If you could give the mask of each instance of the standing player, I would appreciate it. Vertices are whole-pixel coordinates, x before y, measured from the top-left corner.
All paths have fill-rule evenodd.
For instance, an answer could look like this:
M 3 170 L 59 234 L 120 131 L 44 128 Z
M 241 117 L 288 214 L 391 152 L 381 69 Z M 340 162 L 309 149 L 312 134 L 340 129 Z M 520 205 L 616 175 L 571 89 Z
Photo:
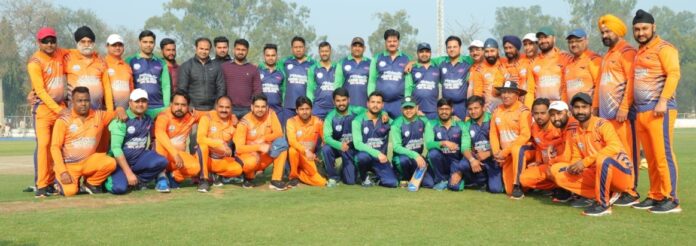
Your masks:
M 473 95 L 473 87 L 469 81 L 470 71 L 474 62 L 471 56 L 461 56 L 461 38 L 454 36 L 450 36 L 445 40 L 447 55 L 434 62 L 439 65 L 442 88 L 442 97 L 452 100 L 454 115 L 463 120 L 467 115 L 467 111 L 466 100 Z M 478 48 L 477 43 L 473 42 L 469 48 L 473 55 L 477 55 L 482 46 Z M 437 117 L 437 113 L 433 116 Z
M 392 28 L 385 31 L 384 36 L 386 50 L 382 52 L 377 53 L 371 62 L 368 86 L 367 92 L 371 94 L 374 91 L 380 91 L 383 95 L 384 110 L 388 113 L 390 118 L 396 118 L 400 113 L 400 104 L 402 99 L 406 96 L 411 96 L 412 87 L 412 83 L 407 84 L 404 74 L 405 68 L 411 59 L 399 49 L 400 33 Z
M 37 31 L 37 44 L 39 48 L 29 59 L 27 66 L 27 71 L 31 82 L 32 90 L 38 98 L 34 104 L 32 109 L 32 113 L 34 117 L 37 146 L 36 144 L 34 164 L 35 174 L 34 180 L 36 190 L 35 197 L 44 197 L 54 192 L 54 188 L 50 185 L 54 183 L 53 161 L 50 154 L 51 136 L 56 120 L 60 117 L 66 117 L 70 114 L 70 110 L 65 108 L 66 84 L 65 75 L 63 71 L 64 57 L 68 51 L 57 47 L 57 34 L 51 27 L 43 27 Z
M 497 41 L 491 38 L 487 38 L 484 44 L 484 55 L 485 61 L 480 64 L 477 68 L 472 71 L 471 80 L 474 88 L 472 94 L 484 97 L 486 104 L 485 109 L 489 112 L 491 112 L 502 102 L 498 92 L 494 88 L 501 86 L 505 80 L 507 72 L 506 70 L 499 60 L 499 47 Z
M 167 159 L 151 150 L 148 145 L 152 140 L 151 135 L 153 123 L 153 119 L 149 116 L 145 114 L 148 102 L 147 92 L 141 89 L 136 89 L 129 95 L 129 106 L 127 111 L 128 119 L 124 122 L 114 119 L 108 126 L 111 137 L 110 151 L 117 163 L 116 169 L 111 175 L 106 184 L 107 190 L 114 194 L 125 194 L 129 187 L 144 187 L 150 181 L 155 179 L 167 167 L 168 163 Z M 167 184 L 158 184 L 156 186 L 162 186 Z
M 431 168 L 428 170 L 432 176 L 435 184 L 433 188 L 437 190 L 443 190 L 447 188 L 452 168 L 452 165 L 457 165 L 458 162 L 462 161 L 462 147 L 471 139 L 464 139 L 464 127 L 461 121 L 453 117 L 453 103 L 451 99 L 441 98 L 437 104 L 439 118 L 431 123 L 430 128 L 426 130 L 425 139 L 426 147 L 428 151 L 427 156 Z M 460 188 L 454 188 L 461 182 L 457 181 L 457 184 L 452 185 L 453 190 L 457 190 Z
M 538 57 L 539 53 L 538 38 L 537 40 L 536 33 L 528 33 L 526 34 L 525 34 L 522 40 L 524 49 L 524 55 L 530 62 L 531 63 Z M 530 73 L 533 71 L 529 71 Z
M 115 160 L 104 153 L 96 153 L 96 149 L 99 144 L 103 130 L 114 116 L 113 111 L 91 110 L 89 89 L 81 86 L 73 89 L 71 97 L 72 103 L 72 110 L 70 115 L 57 120 L 52 134 L 51 147 L 51 154 L 55 162 L 54 171 L 58 176 L 57 180 L 61 193 L 65 196 L 72 196 L 77 194 L 80 187 L 89 194 L 101 193 L 100 186 L 116 168 Z M 80 186 L 80 179 L 84 177 L 84 183 Z
M 169 72 L 165 61 L 153 54 L 154 46 L 156 39 L 155 34 L 149 30 L 144 30 L 139 35 L 140 52 L 126 59 L 126 63 L 128 63 L 132 69 L 134 81 L 134 88 L 139 88 L 148 92 L 148 109 L 147 114 L 154 118 L 162 111 L 169 106 L 171 94 L 171 84 Z
M 263 49 L 264 63 L 259 65 L 259 71 L 260 75 L 262 92 L 268 99 L 268 107 L 278 115 L 282 115 L 283 91 L 280 90 L 283 88 L 283 81 L 285 80 L 285 76 L 281 70 L 277 69 L 277 45 L 273 44 L 266 44 Z M 285 121 L 281 121 L 281 125 L 285 125 Z
M 392 160 L 400 181 L 407 182 L 409 181 L 417 169 L 427 168 L 427 160 L 423 157 L 424 139 L 424 134 L 430 127 L 428 121 L 425 117 L 417 115 L 419 110 L 417 105 L 411 97 L 405 97 L 401 106 L 403 114 L 393 121 L 390 131 L 390 136 L 393 146 L 393 150 L 394 154 Z M 434 184 L 431 174 L 426 172 L 421 182 L 422 187 L 432 188 Z
M 312 101 L 307 97 L 301 96 L 296 99 L 296 105 L 297 115 L 287 121 L 287 137 L 289 148 L 288 152 L 290 167 L 289 179 L 288 186 L 293 187 L 298 185 L 299 181 L 312 186 L 325 186 L 326 180 L 319 173 L 316 166 L 317 157 L 315 153 L 317 144 L 319 143 L 319 139 L 323 134 L 323 122 L 317 117 L 312 115 Z
M 413 98 L 418 106 L 418 115 L 427 117 L 429 119 L 435 119 L 437 116 L 437 106 L 436 106 L 440 91 L 439 81 L 441 80 L 441 76 L 440 69 L 435 65 L 431 63 L 431 49 L 429 44 L 425 43 L 420 43 L 417 47 L 418 63 L 415 63 L 410 73 L 406 75 L 406 80 L 413 84 Z
M 502 87 L 497 87 L 501 94 L 502 102 L 495 110 L 492 117 L 495 123 L 490 126 L 490 138 L 491 146 L 494 158 L 502 168 L 503 178 L 506 194 L 513 199 L 520 199 L 525 196 L 519 184 L 519 173 L 522 169 L 522 160 L 525 156 L 526 145 L 530 138 L 530 123 L 531 121 L 529 109 L 519 101 L 519 97 L 525 95 L 527 92 L 519 88 L 516 82 L 506 81 Z
M 600 63 L 602 58 L 592 51 L 588 49 L 587 33 L 582 29 L 574 29 L 568 34 L 566 38 L 570 52 L 573 56 L 569 61 L 565 68 L 563 76 L 563 83 L 565 88 L 566 98 L 569 98 L 580 92 L 583 92 L 592 95 L 597 83 Z
M 558 100 L 567 101 L 565 90 L 562 81 L 563 72 L 568 61 L 571 57 L 571 55 L 555 47 L 555 33 L 551 27 L 543 27 L 535 34 L 538 41 L 538 45 L 541 52 L 534 60 L 532 64 L 532 71 L 534 76 L 535 88 L 534 98 L 546 98 L 553 101 Z
M 353 142 L 351 123 L 356 115 L 362 114 L 365 111 L 363 107 L 355 106 L 349 104 L 350 100 L 348 88 L 343 87 L 339 87 L 332 93 L 335 109 L 328 113 L 324 122 L 323 137 L 324 144 L 321 149 L 322 157 L 328 178 L 327 187 L 335 187 L 340 179 L 344 184 L 353 185 L 356 181 L 356 168 L 354 164 L 354 159 L 356 152 Z M 336 170 L 336 158 L 341 158 L 342 165 L 340 173 Z
M 365 46 L 364 40 L 360 37 L 354 37 L 351 42 L 351 55 L 343 59 L 338 63 L 335 76 L 336 78 L 336 88 L 345 87 L 351 96 L 349 104 L 352 106 L 366 107 L 367 95 L 367 86 L 370 70 L 371 59 L 364 56 Z
M 107 39 L 107 51 L 108 55 L 104 58 L 107 66 L 107 73 L 109 77 L 113 98 L 114 108 L 121 107 L 125 109 L 129 107 L 129 96 L 132 90 L 134 89 L 132 71 L 130 67 L 122 58 L 124 50 L 124 42 L 122 37 L 117 34 L 111 34 Z
M 387 151 L 390 127 L 391 120 L 386 122 L 380 119 L 384 104 L 383 99 L 384 97 L 380 91 L 372 91 L 368 97 L 368 110 L 354 118 L 352 122 L 352 136 L 354 140 L 355 149 L 358 151 L 355 157 L 360 176 L 363 181 L 362 185 L 366 187 L 372 186 L 372 182 L 366 173 L 370 170 L 374 171 L 379 179 L 379 185 L 386 187 L 395 188 L 399 183 L 390 163 L 387 157 Z
M 527 91 L 529 95 L 534 95 L 534 78 L 531 71 L 531 60 L 527 58 L 524 54 L 521 54 L 522 42 L 517 36 L 508 35 L 503 37 L 503 43 L 505 58 L 501 59 L 501 63 L 506 70 L 507 77 L 506 80 L 517 81 L 521 88 Z M 534 100 L 533 96 L 521 98 L 524 105 L 531 108 Z
M 314 59 L 306 55 L 305 39 L 296 35 L 291 41 L 292 56 L 285 58 L 278 63 L 278 70 L 282 71 L 286 76 L 281 90 L 283 91 L 283 103 L 284 111 L 281 117 L 281 121 L 285 122 L 288 119 L 296 115 L 295 108 L 295 102 L 296 98 L 307 94 L 308 69 L 316 63 Z
M 74 35 L 77 46 L 77 50 L 71 50 L 69 54 L 65 57 L 65 69 L 68 85 L 68 90 L 81 86 L 87 87 L 90 91 L 91 101 L 90 105 L 95 109 L 113 111 L 113 97 L 106 64 L 103 59 L 99 57 L 95 50 L 95 35 L 90 28 L 86 26 L 82 26 L 75 31 Z
M 169 38 L 165 38 L 160 41 L 159 45 L 162 55 L 162 57 L 166 63 L 168 71 L 170 78 L 171 85 L 170 86 L 172 94 L 177 89 L 178 75 L 178 70 L 179 66 L 176 60 L 176 53 L 177 49 L 176 44 L 174 40 Z
M 638 10 L 633 20 L 633 32 L 635 40 L 639 43 L 639 48 L 634 61 L 634 106 L 637 111 L 636 128 L 641 145 L 645 146 L 644 150 L 648 164 L 648 174 L 650 178 L 650 190 L 647 198 L 639 204 L 634 205 L 635 208 L 648 209 L 654 213 L 669 213 L 681 211 L 677 194 L 678 168 L 676 157 L 673 147 L 673 130 L 677 112 L 675 93 L 680 77 L 680 70 L 678 50 L 670 43 L 665 41 L 655 34 L 656 27 L 653 16 L 642 10 Z
M 313 101 L 312 114 L 324 119 L 327 113 L 333 109 L 332 96 L 335 85 L 335 80 L 334 76 L 337 68 L 331 61 L 331 45 L 325 41 L 319 44 L 319 51 L 320 61 L 309 68 L 307 77 L 308 77 L 306 96 Z
M 232 103 L 230 98 L 226 96 L 220 96 L 215 103 L 215 110 L 209 112 L 201 117 L 199 121 L 197 134 L 198 144 L 198 155 L 202 173 L 202 179 L 199 184 L 198 192 L 209 192 L 209 184 L 208 180 L 211 174 L 215 174 L 219 177 L 229 178 L 241 176 L 242 171 L 242 167 L 240 162 L 234 154 L 232 144 L 232 139 L 235 132 L 235 126 L 238 120 L 232 112 Z M 214 186 L 222 186 L 222 181 L 218 178 L 214 180 Z

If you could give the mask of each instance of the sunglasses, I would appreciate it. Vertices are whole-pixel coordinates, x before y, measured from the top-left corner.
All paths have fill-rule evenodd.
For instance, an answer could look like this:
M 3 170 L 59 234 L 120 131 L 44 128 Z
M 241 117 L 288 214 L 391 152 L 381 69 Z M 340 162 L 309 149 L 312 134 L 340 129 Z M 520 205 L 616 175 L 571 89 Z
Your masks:
M 43 44 L 55 44 L 57 43 L 57 39 L 54 37 L 47 37 L 43 39 L 42 38 L 40 42 Z

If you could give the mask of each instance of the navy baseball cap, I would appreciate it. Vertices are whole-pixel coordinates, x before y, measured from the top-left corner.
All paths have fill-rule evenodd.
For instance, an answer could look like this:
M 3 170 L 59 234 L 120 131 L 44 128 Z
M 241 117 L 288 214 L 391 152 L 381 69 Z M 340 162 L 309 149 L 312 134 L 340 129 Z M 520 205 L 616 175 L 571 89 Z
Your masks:
M 587 33 L 581 28 L 577 28 L 570 31 L 566 37 L 566 39 L 569 39 L 573 37 L 581 38 L 585 38 L 587 37 Z
M 431 46 L 427 43 L 423 42 L 424 43 L 419 43 L 417 46 L 417 51 L 421 51 L 423 49 L 431 50 Z
M 575 94 L 570 101 L 571 107 L 576 101 L 580 100 L 585 102 L 586 103 L 591 105 L 592 103 L 592 97 L 586 93 L 582 92 L 578 92 L 580 93 Z

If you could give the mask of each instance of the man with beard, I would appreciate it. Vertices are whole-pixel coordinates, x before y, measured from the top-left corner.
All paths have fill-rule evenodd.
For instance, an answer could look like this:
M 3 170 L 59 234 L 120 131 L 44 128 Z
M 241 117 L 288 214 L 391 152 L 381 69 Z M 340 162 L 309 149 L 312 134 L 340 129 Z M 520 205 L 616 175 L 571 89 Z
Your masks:
M 101 193 L 101 185 L 116 168 L 115 160 L 104 153 L 95 153 L 104 129 L 114 116 L 113 112 L 92 109 L 90 105 L 91 101 L 88 88 L 79 86 L 73 89 L 71 98 L 72 102 L 72 110 L 70 115 L 58 119 L 53 130 L 51 144 L 51 154 L 55 164 L 53 168 L 57 178 L 60 192 L 65 196 L 72 196 L 77 194 L 80 188 L 90 194 Z M 80 185 L 81 177 L 84 182 Z
M 501 168 L 493 159 L 490 142 L 490 124 L 491 114 L 484 111 L 485 100 L 479 96 L 472 96 L 467 103 L 470 118 L 463 125 L 462 135 L 463 142 L 462 146 L 464 158 L 458 162 L 454 162 L 451 168 L 451 177 L 449 183 L 449 190 L 459 191 L 463 190 L 465 183 L 474 186 L 478 186 L 481 191 L 487 191 L 493 193 L 499 193 L 504 192 L 501 175 Z
M 305 39 L 296 35 L 291 41 L 291 45 L 292 55 L 281 60 L 277 65 L 277 69 L 283 72 L 286 76 L 281 90 L 283 93 L 283 104 L 284 110 L 281 116 L 281 121 L 285 122 L 288 119 L 296 115 L 295 108 L 295 101 L 297 97 L 307 95 L 308 69 L 316 63 L 314 59 L 306 55 Z
M 413 98 L 409 97 L 405 97 L 402 103 L 402 115 L 397 118 L 391 125 L 390 134 L 394 152 L 392 160 L 400 181 L 403 182 L 408 182 L 414 174 L 417 169 L 427 168 L 427 160 L 422 156 L 424 144 L 424 135 L 427 130 L 432 128 L 425 117 L 418 115 L 418 107 Z M 423 177 L 421 183 L 422 187 L 432 188 L 434 184 L 432 177 L 427 171 Z
M 232 103 L 230 98 L 224 95 L 217 98 L 215 105 L 215 110 L 209 112 L 201 117 L 198 126 L 197 138 L 198 146 L 198 155 L 202 170 L 202 179 L 199 184 L 198 189 L 199 192 L 209 192 L 209 175 L 214 174 L 218 176 L 213 181 L 215 186 L 222 186 L 222 182 L 219 177 L 229 178 L 241 176 L 242 172 L 242 167 L 240 162 L 234 154 L 232 144 L 232 139 L 235 132 L 235 126 L 238 120 L 232 112 Z
M 680 70 L 678 50 L 670 43 L 665 41 L 655 34 L 656 27 L 653 16 L 642 10 L 638 10 L 633 20 L 633 34 L 635 39 L 640 45 L 634 61 L 634 106 L 637 111 L 636 128 L 640 141 L 643 146 L 648 164 L 648 172 L 650 179 L 650 191 L 647 198 L 639 204 L 634 205 L 634 208 L 647 209 L 654 213 L 666 213 L 681 212 L 677 195 L 678 167 L 673 147 L 674 124 L 677 113 L 677 109 L 675 96 L 680 77 Z
M 588 49 L 587 33 L 582 29 L 574 29 L 568 34 L 566 38 L 570 52 L 573 56 L 565 67 L 562 84 L 566 89 L 566 98 L 569 98 L 578 93 L 583 92 L 589 95 L 593 95 L 597 82 L 599 72 L 599 68 L 602 58 L 594 52 Z
M 285 76 L 281 70 L 277 69 L 277 62 L 278 58 L 277 49 L 277 45 L 273 44 L 266 44 L 263 49 L 264 63 L 259 65 L 259 70 L 261 82 L 262 92 L 268 99 L 269 108 L 274 111 L 277 115 L 281 116 L 283 111 L 282 106 L 282 93 L 281 89 Z M 281 121 L 281 125 L 285 126 L 285 121 Z
M 484 97 L 486 103 L 485 108 L 487 112 L 492 112 L 500 103 L 500 98 L 499 93 L 493 89 L 502 85 L 505 79 L 507 72 L 506 70 L 499 60 L 499 47 L 497 41 L 491 38 L 487 38 L 484 44 L 484 55 L 485 61 L 480 64 L 477 68 L 472 71 L 471 79 L 474 89 L 473 94 Z
M 534 60 L 531 65 L 535 83 L 534 90 L 535 88 L 534 98 L 546 98 L 553 101 L 558 100 L 567 101 L 565 89 L 562 82 L 563 72 L 568 61 L 572 56 L 566 52 L 562 51 L 555 46 L 555 33 L 551 27 L 543 27 L 535 34 L 538 41 L 538 45 L 541 52 Z
M 471 58 L 474 56 L 478 56 L 480 48 L 479 45 L 475 40 L 469 48 L 472 54 L 471 56 L 461 56 L 461 38 L 454 36 L 450 36 L 445 40 L 447 55 L 432 61 L 440 67 L 440 72 L 442 88 L 442 97 L 452 100 L 453 104 L 453 111 L 455 116 L 463 120 L 467 115 L 467 109 L 466 100 L 473 95 L 473 86 L 469 80 L 472 65 L 477 58 Z
M 170 77 L 172 94 L 177 89 L 178 75 L 178 68 L 179 66 L 176 60 L 176 44 L 174 40 L 169 38 L 165 38 L 160 41 L 160 47 L 162 56 L 166 62 L 168 70 Z
M 231 62 L 225 62 L 220 66 L 226 82 L 226 95 L 232 99 L 234 113 L 239 119 L 249 112 L 252 102 L 252 97 L 262 92 L 261 87 L 260 74 L 257 67 L 247 61 L 247 55 L 249 47 L 249 42 L 244 39 L 238 39 L 234 41 L 234 60 Z
M 410 73 L 406 75 L 406 80 L 411 80 L 414 86 L 413 93 L 413 98 L 418 106 L 418 114 L 426 117 L 429 119 L 435 119 L 437 116 L 437 106 L 436 106 L 440 91 L 439 82 L 441 80 L 439 67 L 431 63 L 431 49 L 429 44 L 425 43 L 419 43 L 417 49 L 418 63 L 415 63 Z
M 190 177 L 198 177 L 201 168 L 196 155 L 192 154 L 187 151 L 186 141 L 189 137 L 193 125 L 197 123 L 201 114 L 196 112 L 191 113 L 189 107 L 190 97 L 183 91 L 177 90 L 172 98 L 171 106 L 166 110 L 161 112 L 157 117 L 155 123 L 156 152 L 168 159 L 168 165 L 166 170 L 171 173 L 171 178 L 169 184 L 160 180 L 165 179 L 163 172 L 158 179 L 158 185 L 156 188 L 158 192 L 169 192 L 170 188 L 178 188 L 179 183 Z
M 323 135 L 323 122 L 316 116 L 312 115 L 312 102 L 308 97 L 300 96 L 296 101 L 297 115 L 287 121 L 287 138 L 289 147 L 288 152 L 288 161 L 290 165 L 290 171 L 288 175 L 288 187 L 296 187 L 300 181 L 311 186 L 325 186 L 326 180 L 319 173 L 317 169 L 316 162 L 318 157 L 315 153 L 317 149 L 316 146 L 319 142 L 319 138 Z
M 229 41 L 226 37 L 222 36 L 218 36 L 213 39 L 213 43 L 215 50 L 215 56 L 213 60 L 212 58 L 213 63 L 218 65 L 219 66 L 224 63 L 228 61 L 232 60 L 228 52 L 229 50 Z
M 145 90 L 148 94 L 148 111 L 146 112 L 149 116 L 155 118 L 161 112 L 169 106 L 172 90 L 169 72 L 166 62 L 153 54 L 154 46 L 156 39 L 155 34 L 149 30 L 144 30 L 139 35 L 139 42 L 140 52 L 126 59 L 126 61 L 132 69 L 134 81 L 134 88 L 139 88 Z
M 529 94 L 534 95 L 534 78 L 531 72 L 531 60 L 524 55 L 519 54 L 522 47 L 522 42 L 517 36 L 507 35 L 503 37 L 503 43 L 505 58 L 501 58 L 501 63 L 506 70 L 506 80 L 515 81 L 519 84 L 522 89 L 526 90 Z M 533 95 L 528 97 L 522 97 L 521 99 L 525 106 L 531 108 L 534 101 Z
M 428 151 L 427 156 L 431 167 L 428 171 L 433 178 L 434 186 L 434 190 L 443 190 L 447 188 L 450 177 L 451 169 L 457 169 L 452 166 L 462 161 L 464 146 L 471 140 L 464 137 L 464 127 L 461 121 L 453 116 L 453 103 L 451 99 L 441 98 L 438 102 L 437 106 L 438 110 L 438 119 L 432 122 L 432 128 L 427 130 L 425 137 L 426 147 Z M 452 187 L 458 185 L 462 182 L 457 181 L 449 188 L 460 189 L 457 187 Z
M 384 95 L 379 91 L 372 91 L 368 97 L 367 107 L 367 111 L 356 116 L 351 123 L 353 141 L 356 151 L 355 160 L 359 171 L 360 177 L 363 181 L 362 186 L 367 187 L 374 185 L 366 173 L 371 169 L 377 176 L 380 186 L 395 188 L 399 183 L 390 163 L 387 157 L 387 151 L 391 119 L 385 123 L 381 118 L 384 105 Z
M 365 103 L 367 100 L 367 84 L 369 76 L 371 60 L 370 57 L 364 57 L 365 43 L 362 37 L 354 37 L 351 42 L 351 55 L 341 60 L 338 64 L 335 76 L 336 78 L 336 88 L 345 87 L 351 96 L 349 104 L 353 106 L 366 107 Z
M 127 111 L 128 119 L 124 122 L 117 120 L 112 120 L 108 127 L 111 135 L 111 139 L 110 150 L 117 164 L 116 169 L 111 175 L 105 185 L 108 191 L 114 194 L 124 194 L 128 192 L 130 187 L 138 187 L 144 190 L 148 182 L 155 179 L 168 165 L 168 160 L 164 157 L 151 150 L 148 145 L 151 141 L 151 132 L 153 124 L 153 119 L 149 116 L 145 114 L 148 102 L 147 96 L 147 92 L 141 89 L 136 89 L 129 96 L 129 106 Z M 162 186 L 167 184 L 158 184 L 156 186 Z
M 89 88 L 91 99 L 90 105 L 95 109 L 113 111 L 113 97 L 109 80 L 106 63 L 102 59 L 95 51 L 95 34 L 88 26 L 82 26 L 75 31 L 74 35 L 77 45 L 77 49 L 71 50 L 69 54 L 65 57 L 65 71 L 67 76 L 68 90 L 81 86 Z
M 572 154 L 569 163 L 558 163 L 551 168 L 551 172 L 557 185 L 567 190 L 586 198 L 597 200 L 583 211 L 583 215 L 594 216 L 601 216 L 611 214 L 611 205 L 619 196 L 621 192 L 637 196 L 633 188 L 634 175 L 631 161 L 624 151 L 622 145 L 613 128 L 606 120 L 592 116 L 592 99 L 587 93 L 577 93 L 571 100 L 573 117 L 579 122 L 579 127 L 568 131 L 566 135 L 566 145 L 570 145 Z M 569 120 L 567 114 L 554 114 L 552 120 L 560 120 L 562 125 Z
M 639 163 L 638 156 L 637 138 L 635 132 L 635 116 L 628 118 L 633 102 L 634 79 L 633 65 L 635 56 L 637 51 L 623 38 L 627 32 L 627 27 L 619 17 L 608 14 L 599 18 L 598 24 L 603 44 L 608 47 L 608 51 L 603 57 L 599 71 L 600 76 L 598 85 L 594 92 L 593 100 L 593 115 L 606 119 L 614 128 L 632 162 Z M 614 205 L 621 206 L 630 206 L 636 204 L 638 200 L 624 193 Z M 638 185 L 638 175 L 635 176 L 634 186 Z M 633 173 L 638 174 L 637 169 Z M 634 168 L 639 168 L 636 164 Z
M 521 170 L 522 159 L 525 158 L 525 152 L 529 148 L 526 144 L 529 140 L 531 135 L 530 128 L 531 119 L 529 109 L 519 101 L 519 97 L 525 95 L 527 92 L 519 88 L 516 82 L 510 81 L 506 81 L 503 86 L 495 88 L 501 93 L 502 103 L 495 110 L 492 116 L 494 123 L 490 127 L 490 141 L 494 159 L 502 167 L 502 176 L 504 183 L 506 193 L 512 199 L 522 199 L 524 194 L 519 184 L 519 173 Z
M 69 116 L 71 111 L 65 106 L 66 83 L 64 69 L 64 56 L 69 52 L 57 46 L 57 35 L 54 29 L 47 27 L 43 27 L 37 31 L 36 40 L 39 49 L 28 59 L 27 70 L 32 89 L 38 99 L 34 104 L 32 112 L 34 119 L 36 138 L 36 145 L 34 162 L 35 174 L 34 180 L 35 184 L 35 197 L 45 197 L 54 193 L 53 185 L 55 178 L 53 170 L 53 161 L 50 154 L 51 136 L 57 118 Z
M 405 69 L 410 60 L 409 56 L 399 50 L 400 33 L 393 29 L 389 29 L 384 32 L 384 37 L 386 50 L 382 52 L 378 52 L 371 61 L 368 86 L 367 92 L 371 94 L 374 91 L 380 91 L 383 95 L 383 103 L 384 110 L 388 113 L 390 118 L 396 118 L 400 113 L 400 104 L 402 99 L 406 96 L 411 96 L 412 89 L 412 83 L 407 84 L 405 78 Z
M 523 50 L 525 58 L 527 58 L 530 62 L 530 63 L 534 61 L 537 57 L 539 53 L 538 39 L 537 38 L 535 33 L 528 33 L 526 34 L 525 34 L 522 40 L 524 50 Z
M 129 105 L 129 96 L 134 87 L 133 82 L 132 70 L 128 64 L 126 64 L 122 57 L 124 50 L 124 42 L 122 37 L 117 34 L 111 34 L 107 39 L 106 45 L 107 51 L 107 55 L 104 59 L 107 66 L 107 73 L 109 77 L 113 98 L 114 108 L 118 107 L 127 108 Z
M 308 78 L 306 96 L 313 101 L 312 114 L 319 117 L 320 119 L 324 119 L 327 114 L 333 108 L 332 95 L 335 85 L 335 73 L 337 68 L 331 61 L 331 46 L 328 42 L 324 41 L 319 44 L 319 50 L 320 62 L 309 67 L 307 76 Z

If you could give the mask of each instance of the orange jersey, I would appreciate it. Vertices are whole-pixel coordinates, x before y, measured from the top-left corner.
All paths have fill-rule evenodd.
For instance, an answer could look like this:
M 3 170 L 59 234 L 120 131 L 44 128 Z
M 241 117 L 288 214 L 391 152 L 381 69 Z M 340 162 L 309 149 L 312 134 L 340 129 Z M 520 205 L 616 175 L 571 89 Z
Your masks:
M 279 119 L 273 110 L 268 110 L 267 114 L 262 119 L 257 119 L 252 112 L 249 113 L 243 117 L 237 127 L 237 130 L 233 137 L 233 140 L 235 144 L 237 153 L 244 154 L 242 153 L 259 152 L 261 143 L 269 144 L 276 139 L 283 136 L 283 134 Z
M 490 141 L 493 152 L 501 151 L 503 156 L 510 155 L 512 146 L 521 146 L 525 144 L 529 141 L 531 135 L 530 128 L 531 119 L 530 114 L 530 110 L 520 102 L 516 101 L 510 108 L 505 108 L 504 105 L 499 105 L 495 110 L 492 116 L 492 121 L 490 125 Z
M 197 141 L 199 145 L 204 145 L 208 146 L 210 152 L 209 156 L 216 159 L 220 159 L 225 157 L 225 150 L 224 146 L 230 146 L 235 130 L 236 130 L 235 125 L 237 123 L 237 119 L 235 115 L 231 114 L 229 119 L 225 120 L 221 119 L 216 111 L 210 111 L 209 113 L 202 116 L 199 121 L 197 133 Z
M 535 83 L 535 98 L 546 98 L 550 100 L 562 100 L 566 101 L 565 94 L 565 88 L 563 88 L 563 74 L 564 68 L 572 56 L 567 53 L 562 51 L 557 48 L 552 48 L 554 49 L 545 54 L 539 54 L 532 63 L 532 70 Z
M 77 163 L 95 153 L 104 128 L 109 124 L 115 113 L 98 110 L 90 110 L 88 116 L 83 120 L 74 112 L 68 117 L 64 117 L 57 120 L 53 130 L 51 148 L 51 154 L 55 163 L 59 170 L 65 170 L 65 163 Z
M 188 139 L 194 124 L 197 123 L 202 113 L 198 112 L 192 113 L 185 113 L 184 117 L 180 118 L 176 118 L 171 112 L 170 107 L 162 111 L 157 117 L 155 123 L 155 135 L 157 144 L 160 145 L 172 156 L 179 151 L 186 151 L 187 149 L 186 140 Z
M 494 88 L 502 86 L 505 81 L 506 74 L 507 72 L 501 63 L 497 62 L 492 65 L 485 61 L 484 61 L 472 71 L 470 75 L 470 87 L 474 86 L 473 93 L 475 95 L 482 96 L 485 98 L 489 111 L 491 111 L 501 103 L 499 95 Z
M 72 50 L 65 56 L 65 69 L 69 90 L 76 87 L 81 86 L 87 87 L 89 89 L 91 100 L 91 107 L 95 109 L 106 109 L 110 111 L 113 110 L 113 100 L 106 63 L 95 53 L 90 59 L 86 58 L 76 50 Z
M 317 116 L 312 116 L 306 124 L 297 116 L 292 117 L 294 118 L 289 119 L 286 126 L 287 138 L 290 147 L 296 149 L 298 152 L 303 154 L 307 150 L 314 152 L 316 149 L 317 140 L 323 135 L 323 122 Z
M 514 61 L 510 61 L 510 60 L 506 58 L 502 58 L 501 62 L 503 66 L 506 70 L 506 80 L 515 81 L 517 82 L 519 87 L 527 92 L 531 96 L 525 97 L 520 98 L 527 107 L 531 109 L 534 99 L 534 77 L 531 71 L 531 66 L 532 60 L 527 59 L 523 54 L 519 58 Z
M 27 66 L 27 70 L 31 83 L 32 89 L 36 94 L 40 101 L 39 102 L 46 105 L 52 112 L 59 113 L 62 109 L 61 105 L 64 103 L 67 92 L 66 87 L 66 79 L 64 71 L 64 58 L 68 51 L 64 49 L 57 48 L 51 57 L 41 51 L 35 52 L 29 59 Z
M 532 140 L 535 150 L 535 160 L 541 164 L 548 164 L 550 165 L 558 161 L 557 158 L 562 156 L 564 150 L 565 140 L 562 130 L 555 127 L 550 122 L 543 128 L 536 124 L 532 124 L 531 129 L 531 134 Z
M 583 129 L 579 124 L 575 127 L 569 127 L 566 136 L 566 144 L 571 146 L 571 163 L 576 162 L 581 159 L 585 167 L 593 165 L 598 157 L 613 157 L 620 153 L 625 153 L 623 146 L 615 131 L 614 127 L 606 120 L 601 118 L 592 116 L 589 120 L 587 129 Z
M 133 77 L 131 67 L 124 60 L 120 59 L 110 56 L 106 56 L 104 60 L 105 60 L 107 67 L 107 73 L 109 77 L 109 81 L 111 85 L 111 91 L 113 95 L 114 108 L 119 107 L 128 108 L 129 96 L 134 87 L 133 82 Z
M 607 119 L 615 119 L 617 113 L 620 111 L 627 113 L 633 101 L 633 72 L 632 68 L 634 59 L 636 54 L 636 49 L 631 46 L 626 40 L 622 39 L 605 54 L 602 60 L 599 72 L 600 76 L 598 85 L 593 96 L 593 108 L 599 109 L 599 117 Z
M 573 57 L 564 68 L 563 83 L 566 89 L 565 93 L 568 100 L 578 93 L 583 92 L 589 95 L 593 95 L 598 79 L 600 63 L 601 63 L 601 57 L 588 49 L 579 56 Z
M 676 109 L 675 93 L 680 77 L 680 69 L 678 53 L 677 49 L 671 44 L 663 40 L 659 36 L 655 36 L 649 43 L 640 47 L 635 57 L 634 66 L 634 104 L 639 112 L 643 112 L 653 110 L 659 99 L 662 98 L 668 100 L 668 109 Z

